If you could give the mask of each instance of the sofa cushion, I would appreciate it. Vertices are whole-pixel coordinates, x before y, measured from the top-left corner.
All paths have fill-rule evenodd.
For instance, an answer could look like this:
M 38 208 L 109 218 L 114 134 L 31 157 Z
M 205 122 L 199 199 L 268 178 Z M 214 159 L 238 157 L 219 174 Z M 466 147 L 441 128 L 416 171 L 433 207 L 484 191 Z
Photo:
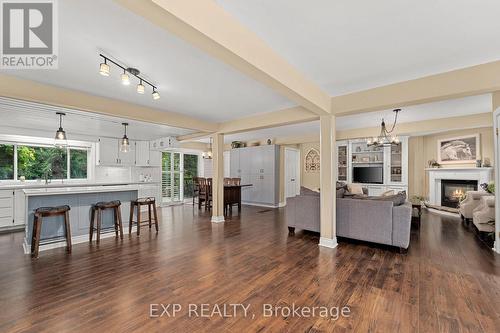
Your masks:
M 300 191 L 300 195 L 303 196 L 320 196 L 320 193 L 318 192 L 305 187 L 301 186 Z
M 336 193 L 336 197 L 339 198 L 343 198 L 345 193 L 345 189 L 342 187 L 338 188 L 337 187 Z
M 356 195 L 360 195 L 364 194 L 363 192 L 363 188 L 361 184 L 348 184 L 348 191 L 352 194 Z
M 373 200 L 390 201 L 392 201 L 394 206 L 399 206 L 405 203 L 406 201 L 406 191 L 401 191 L 396 194 L 392 195 L 380 196 L 376 197 L 375 196 Z

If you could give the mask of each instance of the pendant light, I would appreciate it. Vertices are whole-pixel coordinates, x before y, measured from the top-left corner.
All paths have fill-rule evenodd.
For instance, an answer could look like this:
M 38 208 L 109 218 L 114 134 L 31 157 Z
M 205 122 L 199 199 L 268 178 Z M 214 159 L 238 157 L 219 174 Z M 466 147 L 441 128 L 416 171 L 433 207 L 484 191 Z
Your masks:
M 124 69 L 122 76 L 121 74 L 121 80 L 123 85 L 127 86 L 130 85 L 130 80 L 129 76 Z
M 137 93 L 142 94 L 144 94 L 145 90 L 145 86 L 142 83 L 142 79 L 141 79 L 139 84 L 137 86 Z
M 107 65 L 107 60 L 108 59 L 104 58 L 104 63 L 101 63 L 100 66 L 100 71 L 99 71 L 102 76 L 109 76 L 110 72 L 110 68 L 108 64 Z
M 59 127 L 57 131 L 56 130 L 55 141 L 55 146 L 61 148 L 67 146 L 67 138 L 66 133 L 63 128 L 62 125 L 62 117 L 66 115 L 66 114 L 62 112 L 58 112 L 56 113 L 59 117 Z
M 127 126 L 130 124 L 126 123 L 122 123 L 122 124 L 124 127 L 124 135 L 120 141 L 120 151 L 124 153 L 130 152 L 129 151 L 130 143 L 128 138 L 127 135 Z
M 158 100 L 160 98 L 160 94 L 156 90 L 154 87 L 153 89 L 152 97 L 154 100 Z
M 202 153 L 202 158 L 205 159 L 212 159 L 212 138 L 210 138 L 209 149 L 209 150 Z
M 398 136 L 391 135 L 395 128 L 397 122 L 398 114 L 402 109 L 394 109 L 395 117 L 391 130 L 387 130 L 386 125 L 384 119 L 382 119 L 380 135 L 377 137 L 367 139 L 367 145 L 370 146 L 380 147 L 381 146 L 387 146 L 396 145 L 400 143 Z

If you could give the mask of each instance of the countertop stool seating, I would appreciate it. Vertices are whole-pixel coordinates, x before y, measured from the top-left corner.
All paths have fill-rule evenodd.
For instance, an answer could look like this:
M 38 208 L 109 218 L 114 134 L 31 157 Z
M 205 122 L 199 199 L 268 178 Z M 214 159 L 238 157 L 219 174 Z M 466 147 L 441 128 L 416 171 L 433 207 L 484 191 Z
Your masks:
M 113 209 L 114 227 L 116 236 L 118 236 L 118 232 L 120 234 L 120 238 L 123 239 L 123 229 L 122 225 L 121 208 L 120 210 L 121 203 L 118 199 L 114 201 L 106 202 L 98 202 L 92 206 L 91 215 L 89 235 L 89 241 L 91 244 L 94 232 L 95 229 L 97 234 L 96 239 L 96 243 L 100 243 L 100 236 L 102 228 L 102 212 L 107 209 Z M 97 218 L 97 223 L 95 222 Z
M 72 248 L 69 214 L 70 207 L 66 205 L 62 206 L 52 207 L 42 207 L 35 209 L 34 214 L 31 248 L 31 258 L 37 258 L 39 253 L 39 249 L 41 234 L 41 230 L 42 226 L 43 218 L 50 217 L 63 216 L 64 220 L 65 232 L 65 236 L 67 244 L 67 252 L 71 254 L 71 246 Z
M 148 222 L 150 230 L 152 226 L 153 213 L 154 215 L 154 220 L 156 231 L 158 233 L 158 224 L 157 211 L 156 207 L 155 198 L 151 197 L 145 198 L 139 198 L 135 200 L 131 201 L 130 209 L 129 230 L 130 235 L 132 231 L 132 226 L 134 222 L 138 223 L 137 224 L 137 234 L 139 237 L 140 233 L 141 224 L 144 224 L 144 222 Z M 144 221 L 141 220 L 141 207 L 148 205 L 148 220 Z M 136 209 L 137 221 L 134 221 L 133 222 L 134 209 Z

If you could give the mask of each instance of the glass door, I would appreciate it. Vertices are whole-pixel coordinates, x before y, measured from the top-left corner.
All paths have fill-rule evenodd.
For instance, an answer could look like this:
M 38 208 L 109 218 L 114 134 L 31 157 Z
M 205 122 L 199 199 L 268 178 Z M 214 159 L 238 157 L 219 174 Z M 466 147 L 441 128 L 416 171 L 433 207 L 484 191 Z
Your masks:
M 339 145 L 338 148 L 338 176 L 337 174 L 338 181 L 347 181 L 347 175 L 348 167 L 347 163 L 348 159 L 347 154 L 347 145 Z
M 403 165 L 402 164 L 402 144 L 400 143 L 396 145 L 391 145 L 390 150 L 390 181 L 393 183 L 401 183 L 403 179 L 402 178 L 403 175 L 402 170 Z
M 194 179 L 198 174 L 198 155 L 192 154 L 183 154 L 183 180 L 184 178 L 183 185 L 183 189 L 184 199 L 193 197 L 194 187 Z
M 181 153 L 175 152 L 166 151 L 162 153 L 162 203 L 168 203 L 181 202 L 183 199 L 183 186 L 181 186 L 183 179 L 182 164 Z

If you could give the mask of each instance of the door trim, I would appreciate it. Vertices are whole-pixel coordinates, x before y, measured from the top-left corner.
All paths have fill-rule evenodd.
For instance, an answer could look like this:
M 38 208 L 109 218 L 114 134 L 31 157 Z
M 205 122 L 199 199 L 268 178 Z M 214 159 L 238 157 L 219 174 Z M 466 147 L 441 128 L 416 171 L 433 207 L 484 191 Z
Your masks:
M 493 126 L 494 148 L 494 157 L 495 163 L 494 168 L 495 184 L 499 184 L 500 178 L 500 163 L 499 165 L 500 157 L 498 151 L 500 148 L 500 137 L 497 133 L 500 129 L 499 130 L 500 114 L 500 108 L 497 108 L 493 113 Z M 498 253 L 500 253 L 500 195 L 496 194 L 495 197 L 495 240 L 493 250 Z
M 300 193 L 301 179 L 301 157 L 300 150 L 296 148 L 289 147 L 285 147 L 284 150 L 284 198 L 285 196 L 284 201 L 286 205 L 286 198 L 287 198 L 286 194 L 287 181 L 286 177 L 287 163 L 286 154 L 287 156 L 287 150 L 295 152 L 297 155 L 296 167 L 297 167 L 296 188 L 296 195 Z

